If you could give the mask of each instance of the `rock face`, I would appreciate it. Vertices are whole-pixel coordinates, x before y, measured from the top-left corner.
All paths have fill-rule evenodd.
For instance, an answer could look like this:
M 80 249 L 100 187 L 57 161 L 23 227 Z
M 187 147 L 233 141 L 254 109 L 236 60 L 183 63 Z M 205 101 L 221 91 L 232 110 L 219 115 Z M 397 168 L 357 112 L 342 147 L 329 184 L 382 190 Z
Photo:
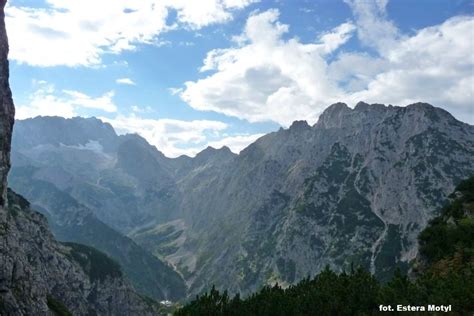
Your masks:
M 249 292 L 262 285 L 278 281 L 289 284 L 320 271 L 327 264 L 336 270 L 349 269 L 351 264 L 364 266 L 382 279 L 386 279 L 397 265 L 404 269 L 417 253 L 416 236 L 445 201 L 440 197 L 449 195 L 456 184 L 474 173 L 474 127 L 456 120 L 444 110 L 422 103 L 399 107 L 360 103 L 352 110 L 342 103 L 331 106 L 321 115 L 318 123 L 311 127 L 301 122 L 295 123 L 288 129 L 266 135 L 252 144 L 226 166 L 207 175 L 208 181 L 193 182 L 192 178 L 199 178 L 199 172 L 180 184 L 186 193 L 182 209 L 186 225 L 193 228 L 186 232 L 188 239 L 177 251 L 188 250 L 194 246 L 193 256 L 180 256 L 176 265 L 189 270 L 190 290 L 196 292 L 214 283 L 235 291 Z M 151 232 L 142 231 L 136 240 L 141 242 L 154 236 Z
M 8 208 L 1 211 L 4 220 L 0 223 L 0 262 L 2 263 L 0 271 L 0 315 L 46 315 L 57 311 L 60 305 L 75 315 L 88 315 L 94 312 L 98 315 L 156 315 L 158 307 L 155 302 L 148 302 L 138 295 L 122 278 L 118 265 L 103 254 L 95 250 L 79 252 L 74 245 L 63 245 L 55 240 L 49 230 L 45 217 L 29 208 L 29 203 L 23 198 L 10 191 L 8 195 Z
M 0 103 L 0 135 L 2 136 L 0 140 L 0 184 L 3 188 L 0 192 L 0 206 L 5 206 L 7 194 L 7 177 L 10 167 L 10 151 L 12 130 L 14 122 L 14 112 L 15 114 L 11 91 L 9 85 L 9 65 L 7 57 L 9 49 L 4 18 L 5 15 L 4 8 L 6 4 L 6 0 L 0 0 Z
M 0 315 L 45 315 L 58 314 L 65 315 L 69 312 L 75 315 L 156 315 L 159 307 L 155 302 L 147 300 L 136 294 L 132 287 L 124 280 L 119 265 L 95 249 L 76 244 L 62 244 L 56 241 L 51 234 L 44 216 L 30 209 L 29 202 L 12 191 L 7 190 L 7 177 L 10 166 L 10 148 L 14 115 L 14 109 L 8 79 L 8 43 L 6 35 L 3 9 L 7 1 L 1 1 L 0 24 L 0 146 L 1 152 L 0 163 Z

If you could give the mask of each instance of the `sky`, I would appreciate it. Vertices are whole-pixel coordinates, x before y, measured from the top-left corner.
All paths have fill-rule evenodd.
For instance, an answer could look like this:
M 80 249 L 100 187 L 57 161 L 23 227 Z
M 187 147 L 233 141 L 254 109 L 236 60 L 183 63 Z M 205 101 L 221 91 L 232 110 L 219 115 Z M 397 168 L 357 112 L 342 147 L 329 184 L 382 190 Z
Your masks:
M 118 133 L 138 133 L 170 158 L 185 154 L 191 156 L 209 146 L 217 148 L 227 146 L 236 153 L 266 133 L 290 126 L 294 120 L 305 120 L 314 125 L 323 110 L 333 103 L 341 101 L 352 107 L 359 101 L 403 106 L 421 101 L 446 109 L 460 120 L 474 125 L 474 0 L 167 0 L 9 0 L 6 9 L 6 22 L 10 45 L 10 82 L 16 107 L 16 119 L 24 119 L 37 116 L 88 117 L 95 116 L 113 125 Z

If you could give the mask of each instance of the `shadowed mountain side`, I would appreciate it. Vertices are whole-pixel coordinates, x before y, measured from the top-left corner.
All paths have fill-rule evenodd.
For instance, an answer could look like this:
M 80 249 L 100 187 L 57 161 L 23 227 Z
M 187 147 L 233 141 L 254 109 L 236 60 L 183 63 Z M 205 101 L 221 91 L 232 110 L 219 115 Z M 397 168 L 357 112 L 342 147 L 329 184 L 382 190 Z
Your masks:
M 48 219 L 53 233 L 58 240 L 77 242 L 94 247 L 108 255 L 119 263 L 123 270 L 125 275 L 131 282 L 137 291 L 151 297 L 161 300 L 167 299 L 175 301 L 184 298 L 186 293 L 186 288 L 183 280 L 172 268 L 144 250 L 133 241 L 108 226 L 101 221 L 86 207 L 80 204 L 66 193 L 57 189 L 53 184 L 40 180 L 33 179 L 34 167 L 20 167 L 12 169 L 9 179 L 11 187 L 22 192 L 27 199 L 32 203 L 33 207 L 45 215 Z

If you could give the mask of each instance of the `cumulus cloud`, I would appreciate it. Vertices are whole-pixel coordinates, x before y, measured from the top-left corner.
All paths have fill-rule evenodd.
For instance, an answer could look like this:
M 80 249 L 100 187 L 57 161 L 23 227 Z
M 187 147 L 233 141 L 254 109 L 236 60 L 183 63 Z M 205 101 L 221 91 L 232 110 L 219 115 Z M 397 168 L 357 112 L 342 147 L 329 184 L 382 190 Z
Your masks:
M 118 84 L 127 85 L 136 85 L 136 84 L 132 79 L 128 78 L 120 78 L 116 80 L 117 85 Z
M 392 46 L 397 44 L 397 41 L 401 36 L 395 24 L 387 18 L 386 8 L 389 0 L 376 0 L 372 1 L 354 0 L 344 0 L 351 8 L 357 23 L 357 31 L 358 37 L 363 44 L 374 48 L 380 51 L 390 50 Z
M 60 116 L 68 118 L 76 116 L 75 109 L 73 105 L 58 97 L 54 93 L 55 91 L 54 86 L 45 82 L 41 82 L 41 87 L 39 88 L 30 96 L 28 105 L 16 105 L 15 119 L 24 119 L 39 116 Z
M 361 100 L 377 103 L 388 103 L 401 106 L 420 101 L 425 101 L 446 109 L 462 120 L 474 123 L 474 116 L 472 107 L 474 79 L 474 43 L 470 37 L 474 28 L 474 20 L 468 16 L 453 17 L 441 24 L 421 29 L 411 35 L 403 34 L 388 17 L 386 10 L 388 0 L 369 1 L 346 0 L 354 14 L 354 22 L 346 22 L 319 36 L 314 42 L 303 43 L 296 38 L 285 39 L 290 27 L 279 22 L 279 11 L 274 9 L 251 14 L 241 35 L 234 37 L 236 45 L 231 47 L 211 50 L 207 55 L 200 70 L 205 75 L 202 79 L 186 82 L 180 95 L 182 99 L 195 109 L 205 111 L 214 111 L 253 122 L 264 121 L 273 121 L 285 126 L 298 119 L 304 119 L 314 123 L 323 109 L 333 102 L 342 101 L 352 106 Z M 355 33 L 361 45 L 372 48 L 371 52 L 339 50 Z
M 114 92 L 110 91 L 100 96 L 95 98 L 78 91 L 68 90 L 57 91 L 53 85 L 44 81 L 36 81 L 37 89 L 30 97 L 27 104 L 21 104 L 16 106 L 16 119 L 24 119 L 39 116 L 60 116 L 68 118 L 78 115 L 77 111 L 81 108 L 95 109 L 111 113 L 116 112 L 117 108 L 113 101 Z
M 161 0 L 161 4 L 176 9 L 179 23 L 183 23 L 193 29 L 199 29 L 213 23 L 221 23 L 226 22 L 232 19 L 232 10 L 241 9 L 253 3 L 258 2 L 258 0 L 202 0 L 198 1 L 180 0 Z
M 348 77 L 353 77 L 365 72 L 366 77 L 358 82 L 364 87 L 358 90 L 349 91 L 343 99 L 353 104 L 358 100 L 364 100 L 368 102 L 389 103 L 400 105 L 405 105 L 420 101 L 424 101 L 446 109 L 459 119 L 474 124 L 474 112 L 472 102 L 474 98 L 474 59 L 472 55 L 474 48 L 474 42 L 469 38 L 474 28 L 474 21 L 471 17 L 461 16 L 451 18 L 441 24 L 419 30 L 415 35 L 398 40 L 389 50 L 381 50 L 379 58 L 365 58 L 364 66 L 365 70 L 355 71 L 356 67 L 352 70 L 346 68 Z M 347 63 L 348 55 L 342 55 L 337 63 Z
M 117 108 L 112 99 L 114 96 L 114 91 L 110 91 L 99 97 L 95 98 L 89 96 L 83 93 L 77 91 L 69 90 L 63 90 L 63 92 L 66 96 L 66 101 L 73 106 L 94 109 L 103 110 L 101 111 L 112 113 L 117 112 Z
M 92 66 L 100 64 L 102 55 L 106 53 L 119 53 L 123 51 L 136 49 L 137 44 L 161 44 L 158 36 L 162 33 L 181 26 L 197 29 L 211 24 L 225 22 L 231 19 L 233 11 L 244 7 L 255 1 L 249 0 L 207 0 L 199 1 L 143 0 L 139 1 L 125 0 L 106 0 L 102 1 L 86 0 L 46 0 L 46 8 L 36 8 L 17 6 L 8 3 L 6 10 L 6 17 L 10 39 L 10 58 L 18 62 L 38 66 Z M 167 19 L 171 11 L 177 11 L 177 22 L 172 25 L 167 25 Z
M 321 54 L 327 54 L 332 53 L 348 41 L 352 37 L 352 33 L 355 29 L 355 26 L 351 23 L 343 23 L 329 32 L 323 33 L 320 37 L 321 44 L 319 45 Z
M 186 82 L 184 91 L 180 95 L 183 100 L 196 110 L 209 110 L 245 119 L 252 122 L 271 120 L 287 127 L 295 117 L 305 117 L 311 121 L 315 121 L 318 115 L 331 97 L 339 93 L 339 89 L 328 80 L 326 74 L 327 64 L 323 57 L 332 52 L 349 39 L 355 27 L 350 23 L 345 23 L 322 35 L 315 43 L 305 44 L 294 38 L 287 40 L 281 38 L 288 30 L 289 26 L 278 22 L 279 11 L 273 9 L 260 13 L 252 14 L 248 19 L 243 33 L 235 39 L 237 47 L 213 50 L 208 53 L 201 71 L 213 71 L 213 73 L 204 78 L 194 82 Z

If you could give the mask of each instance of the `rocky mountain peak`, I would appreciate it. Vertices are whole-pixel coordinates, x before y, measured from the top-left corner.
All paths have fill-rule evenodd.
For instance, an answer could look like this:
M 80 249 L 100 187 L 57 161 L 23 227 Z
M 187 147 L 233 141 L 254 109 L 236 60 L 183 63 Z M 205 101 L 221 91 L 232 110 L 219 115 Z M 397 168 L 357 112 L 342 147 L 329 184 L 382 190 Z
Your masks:
M 407 108 L 419 109 L 424 110 L 435 110 L 436 108 L 432 105 L 428 103 L 422 102 L 416 102 L 418 103 L 414 103 L 407 106 Z
M 348 107 L 346 103 L 340 102 L 336 102 L 338 103 L 335 103 L 326 108 L 322 114 L 322 116 L 325 116 L 336 115 L 342 112 L 346 112 L 351 109 Z
M 316 125 L 323 128 L 331 128 L 339 126 L 344 116 L 350 113 L 351 109 L 344 103 L 339 102 L 331 105 L 320 115 L 318 122 Z
M 57 146 L 61 145 L 72 146 L 83 146 L 92 141 L 99 142 L 107 152 L 114 150 L 118 143 L 118 137 L 111 125 L 100 120 L 94 117 L 88 118 L 75 117 L 70 119 L 59 117 L 36 117 L 29 119 L 16 121 L 17 126 L 21 128 L 15 128 L 15 136 L 13 140 L 16 144 L 20 143 L 30 148 L 40 145 L 50 145 Z M 58 134 L 58 130 L 63 132 Z
M 410 111 L 414 113 L 418 113 L 426 117 L 430 120 L 435 121 L 439 121 L 442 117 L 445 119 L 451 120 L 455 120 L 453 116 L 448 112 L 440 108 L 438 108 L 428 103 L 421 102 L 417 102 L 406 106 L 407 111 Z
M 354 111 L 361 112 L 367 111 L 374 112 L 386 111 L 391 105 L 387 106 L 383 104 L 373 103 L 375 104 L 369 104 L 365 102 L 361 101 L 359 102 L 358 102 L 354 108 Z
M 225 146 L 220 147 L 222 148 L 217 148 L 210 146 L 207 147 L 199 153 L 198 152 L 198 156 L 200 154 L 215 153 L 221 151 L 225 152 L 226 151 L 230 151 L 229 147 Z
M 236 156 L 230 149 L 229 147 L 225 146 L 222 147 L 218 149 L 214 148 L 215 147 L 208 146 L 207 148 L 198 153 L 194 159 L 194 164 L 197 165 L 201 165 L 209 162 L 212 161 L 218 160 L 219 161 L 225 161 L 235 156 Z
M 415 124 L 419 129 L 422 126 L 426 127 L 435 123 L 443 121 L 448 121 L 457 122 L 454 117 L 446 111 L 440 108 L 435 107 L 430 104 L 421 102 L 415 103 L 405 106 L 398 106 L 386 105 L 377 103 L 371 104 L 364 102 L 358 102 L 353 109 L 349 108 L 345 103 L 337 103 L 330 106 L 323 112 L 315 126 L 322 129 L 339 128 L 362 128 L 362 126 L 370 126 L 381 123 L 385 120 L 391 118 L 398 120 L 405 120 L 407 124 Z
M 361 111 L 368 109 L 370 106 L 371 105 L 365 102 L 361 101 L 357 103 L 354 109 L 357 110 L 363 110 Z
M 299 131 L 306 130 L 311 128 L 309 124 L 308 124 L 306 120 L 298 120 L 293 122 L 289 129 L 291 131 Z

